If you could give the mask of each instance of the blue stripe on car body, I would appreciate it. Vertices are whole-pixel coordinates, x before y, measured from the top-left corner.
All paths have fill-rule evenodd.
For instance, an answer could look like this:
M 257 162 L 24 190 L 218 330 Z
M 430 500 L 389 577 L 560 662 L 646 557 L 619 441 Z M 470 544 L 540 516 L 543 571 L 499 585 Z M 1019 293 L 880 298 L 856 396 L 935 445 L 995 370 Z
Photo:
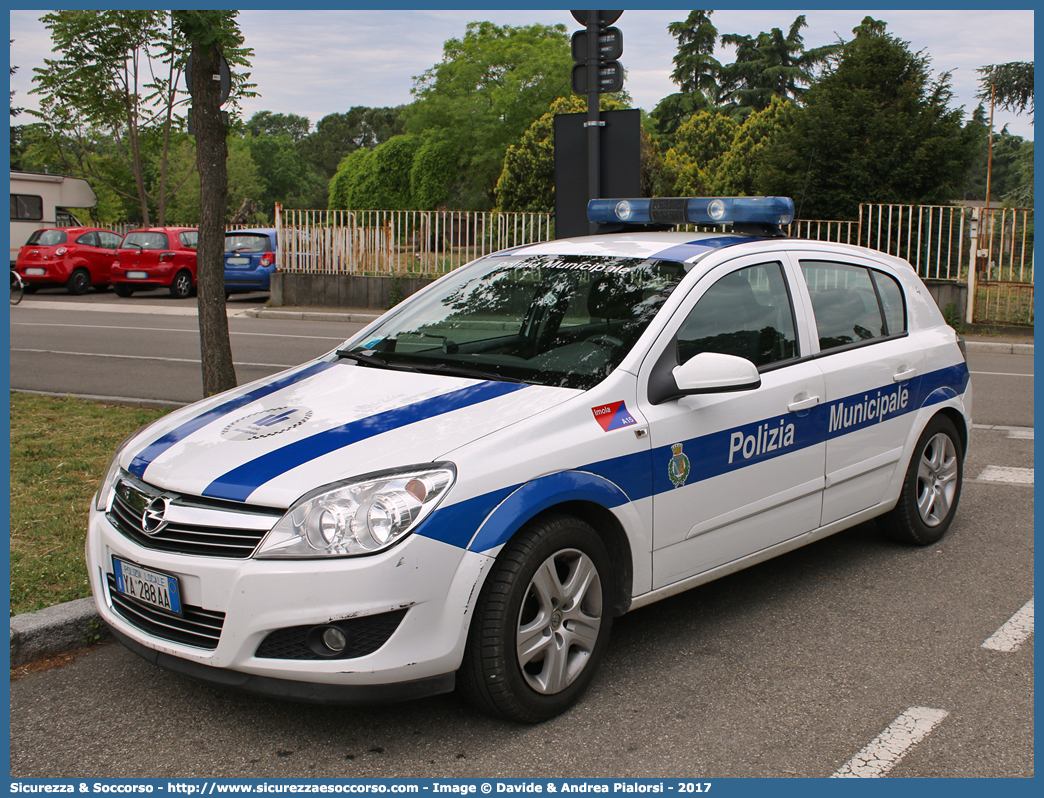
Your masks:
M 527 387 L 522 383 L 482 382 L 461 389 L 383 412 L 324 431 L 286 445 L 232 470 L 212 481 L 202 493 L 205 497 L 244 501 L 261 485 L 295 468 L 332 452 L 386 432 L 457 410 L 494 399 Z
M 128 468 L 128 472 L 142 479 L 146 470 L 155 459 L 177 443 L 208 424 L 227 414 L 291 385 L 298 383 L 312 376 L 335 366 L 337 362 L 317 361 L 297 371 L 267 383 L 219 405 L 185 422 L 147 446 L 135 456 Z

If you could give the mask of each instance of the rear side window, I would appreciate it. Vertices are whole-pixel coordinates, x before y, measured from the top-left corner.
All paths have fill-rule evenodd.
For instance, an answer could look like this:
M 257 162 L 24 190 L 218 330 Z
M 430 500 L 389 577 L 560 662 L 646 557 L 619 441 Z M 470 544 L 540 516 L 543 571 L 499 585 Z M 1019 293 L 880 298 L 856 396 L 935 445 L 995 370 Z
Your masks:
M 158 250 L 169 249 L 167 234 L 156 232 L 152 232 L 140 231 L 128 233 L 120 246 L 121 249 L 131 249 Z
M 700 352 L 712 352 L 743 357 L 759 367 L 796 357 L 797 349 L 793 311 L 781 265 L 776 262 L 744 268 L 722 277 L 703 295 L 689 314 L 678 333 L 679 360 L 682 364 Z
M 184 231 L 179 233 L 178 236 L 183 246 L 192 249 L 197 249 L 198 231 L 194 230 L 190 231 Z
M 893 278 L 864 267 L 832 262 L 802 261 L 801 269 L 811 297 L 821 351 L 870 341 L 905 331 L 905 310 L 901 290 Z
M 99 246 L 97 232 L 92 231 L 80 235 L 76 240 L 76 243 L 80 245 L 95 247 Z
M 47 246 L 58 246 L 66 243 L 67 239 L 67 235 L 65 231 L 61 230 L 48 229 L 34 231 L 30 236 L 26 245 Z
M 240 253 L 261 253 L 274 250 L 268 235 L 253 233 L 238 233 L 236 234 L 227 234 L 225 240 L 225 254 Z
M 28 195 L 10 194 L 11 220 L 43 221 L 43 210 L 42 197 L 33 195 Z

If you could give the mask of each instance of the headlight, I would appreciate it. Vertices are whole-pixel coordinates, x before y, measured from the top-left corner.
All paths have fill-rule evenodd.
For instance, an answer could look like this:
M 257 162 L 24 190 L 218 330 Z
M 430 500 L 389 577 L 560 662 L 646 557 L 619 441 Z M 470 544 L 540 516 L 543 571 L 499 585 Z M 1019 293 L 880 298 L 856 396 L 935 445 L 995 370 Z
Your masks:
M 455 467 L 450 463 L 438 463 L 433 465 L 412 467 L 355 478 L 325 486 L 305 495 L 294 504 L 267 535 L 255 556 L 259 558 L 312 558 L 328 556 L 343 557 L 370 554 L 389 548 L 409 534 L 440 502 L 455 480 Z
M 141 427 L 123 440 L 119 445 L 95 496 L 95 507 L 100 512 L 106 512 L 112 497 L 114 486 L 121 470 L 119 463 L 122 454 L 131 440 L 162 419 L 158 419 Z

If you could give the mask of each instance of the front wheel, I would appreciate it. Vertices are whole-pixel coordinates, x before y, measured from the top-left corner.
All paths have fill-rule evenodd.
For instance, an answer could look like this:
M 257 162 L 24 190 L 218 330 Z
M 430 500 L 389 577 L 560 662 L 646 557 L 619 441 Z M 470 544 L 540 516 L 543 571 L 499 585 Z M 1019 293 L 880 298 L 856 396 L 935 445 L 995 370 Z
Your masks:
M 889 513 L 879 519 L 879 524 L 887 536 L 899 542 L 917 545 L 929 545 L 941 539 L 951 524 L 959 502 L 963 478 L 963 449 L 961 440 L 952 421 L 944 415 L 937 415 L 928 424 L 919 439 L 905 477 L 897 506 Z
M 471 626 L 458 681 L 463 695 L 481 710 L 518 722 L 533 723 L 548 719 L 572 707 L 591 682 L 606 648 L 612 624 L 612 584 L 610 560 L 602 540 L 591 526 L 571 516 L 555 515 L 533 521 L 513 538 L 501 553 L 480 594 Z
M 173 281 L 170 286 L 169 290 L 172 297 L 177 298 L 186 298 L 191 295 L 192 287 L 192 279 L 190 274 L 186 271 L 181 271 L 176 274 Z

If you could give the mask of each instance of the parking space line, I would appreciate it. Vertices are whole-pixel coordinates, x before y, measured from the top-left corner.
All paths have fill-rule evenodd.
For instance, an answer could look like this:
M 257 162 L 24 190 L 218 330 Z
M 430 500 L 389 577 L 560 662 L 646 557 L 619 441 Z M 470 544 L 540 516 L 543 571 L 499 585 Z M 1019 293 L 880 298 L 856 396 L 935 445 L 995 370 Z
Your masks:
M 920 707 L 913 707 L 904 712 L 880 734 L 843 766 L 830 777 L 833 778 L 881 778 L 900 762 L 910 749 L 925 738 L 949 713 L 944 710 Z
M 1034 623 L 1034 599 L 1032 598 L 989 638 L 982 644 L 982 648 L 1004 652 L 1014 652 L 1032 635 Z
M 1034 469 L 1030 468 L 1008 467 L 1003 466 L 989 465 L 979 475 L 975 481 L 1027 485 L 1033 486 L 1034 482 Z

